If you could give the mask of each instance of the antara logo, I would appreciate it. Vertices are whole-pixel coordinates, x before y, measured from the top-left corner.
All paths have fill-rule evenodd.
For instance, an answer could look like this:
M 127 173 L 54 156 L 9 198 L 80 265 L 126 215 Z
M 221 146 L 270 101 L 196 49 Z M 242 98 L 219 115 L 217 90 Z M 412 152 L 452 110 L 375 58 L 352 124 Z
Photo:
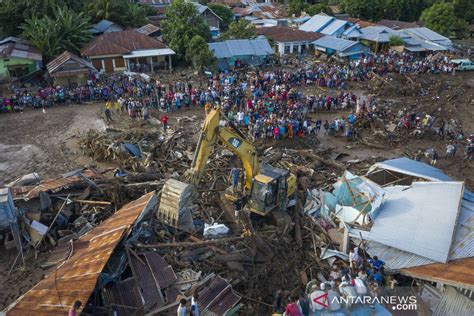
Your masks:
M 323 307 L 323 308 L 327 308 L 329 306 L 328 297 L 328 293 L 324 293 L 324 294 L 318 296 L 314 298 L 313 297 L 313 302 Z

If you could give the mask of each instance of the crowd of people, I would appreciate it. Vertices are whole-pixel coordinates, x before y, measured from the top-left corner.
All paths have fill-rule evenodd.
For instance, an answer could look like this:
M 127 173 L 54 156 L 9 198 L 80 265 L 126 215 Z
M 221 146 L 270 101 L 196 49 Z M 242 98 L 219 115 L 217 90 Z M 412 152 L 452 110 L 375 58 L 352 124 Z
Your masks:
M 0 112 L 22 111 L 25 107 L 40 108 L 50 107 L 56 104 L 79 104 L 83 102 L 94 101 L 118 100 L 120 96 L 126 99 L 133 98 L 135 102 L 147 103 L 151 106 L 160 107 L 165 110 L 176 110 L 187 106 L 200 104 L 202 106 L 217 96 L 215 94 L 223 91 L 208 91 L 204 89 L 194 89 L 190 83 L 169 83 L 167 92 L 163 83 L 151 81 L 147 82 L 142 79 L 135 79 L 122 75 L 107 77 L 93 74 L 86 85 L 74 87 L 52 86 L 40 87 L 34 90 L 13 86 L 11 96 L 0 96 Z M 446 56 L 418 58 L 410 54 L 402 53 L 388 52 L 383 54 L 369 55 L 364 58 L 344 63 L 325 63 L 315 64 L 311 67 L 297 69 L 293 71 L 285 71 L 263 72 L 258 81 L 275 81 L 277 86 L 283 84 L 292 86 L 305 85 L 315 85 L 321 87 L 344 89 L 348 81 L 361 81 L 369 79 L 372 73 L 383 75 L 389 72 L 410 73 L 423 73 L 427 72 L 436 73 L 450 73 L 454 71 L 454 66 Z M 222 84 L 243 83 L 250 75 L 234 73 L 230 76 L 225 76 L 227 81 Z M 245 94 L 245 89 L 251 87 L 243 85 L 241 93 Z
M 352 309 L 359 303 L 356 299 L 363 296 L 378 297 L 383 294 L 382 285 L 384 285 L 388 288 L 393 288 L 398 282 L 392 278 L 387 278 L 384 274 L 384 267 L 385 263 L 376 256 L 367 260 L 360 255 L 357 246 L 349 253 L 349 267 L 334 265 L 331 270 L 328 280 L 319 284 L 314 281 L 310 281 L 306 286 L 305 292 L 298 296 L 290 296 L 290 293 L 283 288 L 279 289 L 275 294 L 273 308 L 275 313 L 285 313 L 286 316 L 299 316 L 322 315 L 326 312 L 333 313 L 348 311 Z

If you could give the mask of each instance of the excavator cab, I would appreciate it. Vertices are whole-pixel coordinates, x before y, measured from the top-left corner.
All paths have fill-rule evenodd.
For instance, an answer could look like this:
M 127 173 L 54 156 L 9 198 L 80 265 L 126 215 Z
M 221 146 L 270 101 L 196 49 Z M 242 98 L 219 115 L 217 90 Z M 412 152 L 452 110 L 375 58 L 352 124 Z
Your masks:
M 293 177 L 288 170 L 273 167 L 268 165 L 263 165 L 259 173 L 253 178 L 250 193 L 250 197 L 248 207 L 251 211 L 260 215 L 265 216 L 273 211 L 282 211 L 286 210 L 289 196 L 287 192 L 294 192 L 294 190 L 290 191 L 288 189 L 289 183 L 288 179 Z

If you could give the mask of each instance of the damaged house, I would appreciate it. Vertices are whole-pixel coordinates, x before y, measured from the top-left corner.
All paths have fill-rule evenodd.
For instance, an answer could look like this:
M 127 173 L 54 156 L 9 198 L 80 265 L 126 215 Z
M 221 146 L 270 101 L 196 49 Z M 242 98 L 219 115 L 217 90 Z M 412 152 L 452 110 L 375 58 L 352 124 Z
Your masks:
M 311 192 L 310 204 L 305 207 L 308 213 L 319 216 L 335 226 L 334 219 L 339 220 L 339 233 L 344 235 L 341 250 L 347 253 L 350 240 L 364 250 L 372 257 L 376 256 L 385 262 L 385 271 L 392 275 L 396 273 L 416 279 L 421 288 L 419 295 L 429 301 L 429 307 L 435 315 L 466 315 L 474 309 L 472 298 L 474 287 L 474 275 L 472 268 L 474 253 L 473 243 L 474 211 L 474 194 L 466 189 L 463 182 L 456 182 L 439 170 L 423 163 L 406 158 L 397 158 L 373 164 L 365 176 L 354 176 L 348 172 L 335 184 L 332 192 Z

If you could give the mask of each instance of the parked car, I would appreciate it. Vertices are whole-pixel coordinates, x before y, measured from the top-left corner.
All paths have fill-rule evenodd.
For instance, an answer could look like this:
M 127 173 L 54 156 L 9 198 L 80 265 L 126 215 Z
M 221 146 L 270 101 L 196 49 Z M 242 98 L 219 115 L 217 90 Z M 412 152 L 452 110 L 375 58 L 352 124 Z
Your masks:
M 456 68 L 455 69 L 459 71 L 465 71 L 474 70 L 474 63 L 472 62 L 468 59 L 454 59 L 450 61 L 455 65 Z

